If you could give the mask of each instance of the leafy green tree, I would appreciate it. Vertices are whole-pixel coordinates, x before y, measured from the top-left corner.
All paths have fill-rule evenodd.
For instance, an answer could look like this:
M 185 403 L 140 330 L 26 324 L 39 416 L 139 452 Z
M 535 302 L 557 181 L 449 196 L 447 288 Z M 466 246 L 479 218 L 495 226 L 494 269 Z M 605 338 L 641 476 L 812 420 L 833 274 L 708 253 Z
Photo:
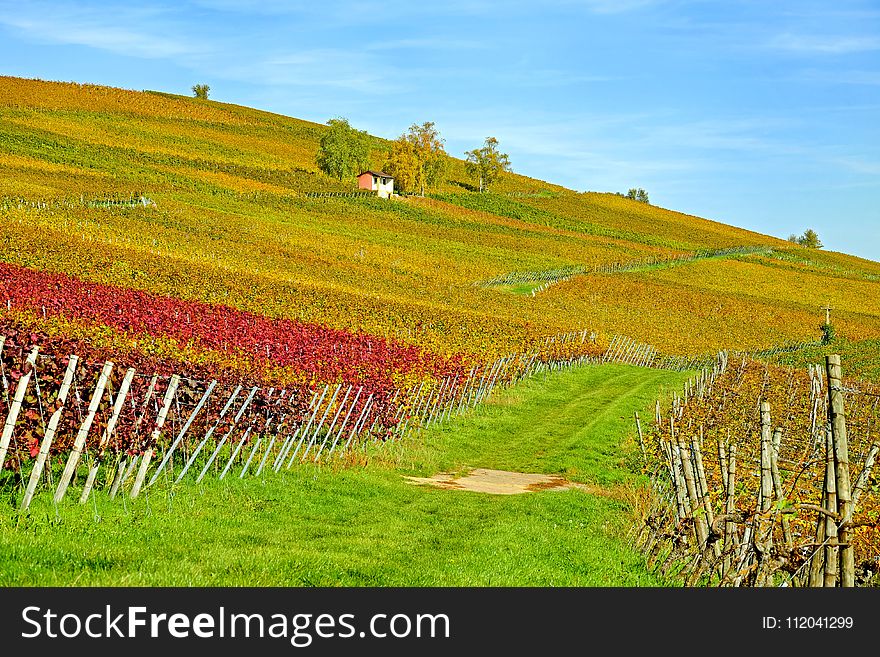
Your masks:
M 195 98 L 204 99 L 208 99 L 208 95 L 211 87 L 207 84 L 197 84 L 192 86 L 192 91 Z
M 492 183 L 498 179 L 502 173 L 511 170 L 508 154 L 497 151 L 498 141 L 495 137 L 486 137 L 483 147 L 466 152 L 466 167 L 468 174 L 478 181 L 480 192 L 486 191 Z
M 371 139 L 367 132 L 358 130 L 352 127 L 346 119 L 342 117 L 328 120 L 329 129 L 321 136 L 316 162 L 321 171 L 341 181 L 356 175 L 368 167 Z
M 644 189 L 640 188 L 630 188 L 625 196 L 631 200 L 635 200 L 644 203 L 649 204 L 649 200 L 648 193 Z
M 808 229 L 797 239 L 797 243 L 807 248 L 818 249 L 823 247 L 823 245 L 815 231 L 811 229 Z
M 441 179 L 446 169 L 448 158 L 444 148 L 444 141 L 440 136 L 433 122 L 426 122 L 421 125 L 415 124 L 411 125 L 408 131 L 393 142 L 384 168 L 394 177 L 396 187 L 405 192 L 418 192 L 423 196 L 427 189 L 436 185 Z

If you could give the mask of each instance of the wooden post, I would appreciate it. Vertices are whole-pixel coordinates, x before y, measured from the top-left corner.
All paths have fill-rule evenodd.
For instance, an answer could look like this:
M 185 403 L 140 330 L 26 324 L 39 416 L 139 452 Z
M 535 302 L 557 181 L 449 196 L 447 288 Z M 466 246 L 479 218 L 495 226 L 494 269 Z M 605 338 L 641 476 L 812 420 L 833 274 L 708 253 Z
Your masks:
M 175 374 L 171 378 L 163 400 L 163 403 L 159 411 L 156 426 L 151 434 L 150 442 L 141 459 L 141 463 L 134 483 L 130 495 L 131 499 L 137 497 L 143 484 L 156 446 L 171 406 L 171 403 L 180 381 L 180 376 Z
M 332 435 L 340 416 L 345 408 L 345 402 L 347 402 L 353 386 L 349 383 L 342 398 L 342 400 L 336 410 L 336 412 L 333 416 L 333 420 L 324 435 L 324 440 L 321 441 L 321 445 L 315 453 L 314 460 L 316 464 L 321 457 L 321 453 Z
M 231 425 L 227 431 L 218 443 L 208 460 L 203 467 L 196 479 L 196 483 L 200 483 L 206 474 L 221 449 L 229 437 L 235 429 L 238 423 L 251 403 L 259 387 L 254 385 L 234 417 Z
M 250 436 L 257 422 L 257 418 L 253 418 L 247 429 L 232 452 L 226 464 L 219 475 L 220 481 L 224 478 L 240 453 L 249 436 Z M 271 412 L 267 409 L 264 423 L 262 427 L 261 433 L 268 433 L 272 421 L 277 413 L 277 410 Z M 274 393 L 275 388 L 271 387 L 264 401 L 267 407 Z M 251 451 L 251 458 L 255 450 L 256 444 Z M 281 400 L 284 396 L 284 392 L 281 392 Z M 249 457 L 247 461 L 249 463 L 251 459 Z
M 354 409 L 363 390 L 363 386 L 359 386 L 355 396 L 351 404 L 348 409 L 341 425 L 335 436 L 328 453 L 328 458 L 331 457 L 342 434 L 346 426 L 353 410 Z
M 708 539 L 708 528 L 714 524 L 714 515 L 709 494 L 707 480 L 705 473 L 701 452 L 701 446 L 696 437 L 692 439 L 691 444 L 699 489 L 699 494 L 705 515 L 704 519 L 707 527 L 707 541 Z M 716 556 L 720 556 L 720 546 L 716 540 L 713 545 L 713 550 Z
M 829 414 L 834 452 L 835 475 L 837 502 L 836 512 L 840 518 L 847 518 L 852 516 L 852 507 L 844 397 L 842 390 L 841 360 L 839 355 L 827 355 L 826 360 L 826 370 L 828 378 Z M 855 587 L 855 573 L 854 552 L 850 542 L 851 533 L 848 526 L 844 525 L 839 528 L 838 539 L 841 544 L 840 551 L 840 582 L 842 587 Z
M 763 400 L 760 404 L 761 426 L 760 477 L 760 495 L 759 514 L 754 535 L 755 548 L 759 561 L 759 566 L 756 578 L 756 585 L 761 586 L 765 585 L 770 576 L 767 570 L 772 549 L 773 537 L 771 510 L 773 492 L 772 469 L 771 465 L 772 457 L 772 438 L 770 404 Z
M 103 367 L 98 382 L 91 398 L 86 417 L 81 425 L 54 497 L 56 503 L 60 502 L 64 496 L 71 480 L 86 442 L 87 436 L 93 422 L 104 393 L 105 388 L 114 364 L 108 360 Z
M 341 383 L 337 384 L 331 397 L 325 408 L 324 412 L 320 420 L 306 446 L 301 458 L 301 462 L 305 460 L 312 446 L 316 443 L 317 437 L 325 422 L 331 409 L 335 402 L 342 385 Z M 286 466 L 290 468 L 292 461 Z
M 250 435 L 253 429 L 253 423 L 247 429 L 233 451 L 225 466 L 218 477 L 219 480 L 223 480 L 240 452 L 242 447 Z
M 824 587 L 824 569 L 826 548 L 824 544 L 826 538 L 825 531 L 827 520 L 825 515 L 820 513 L 817 520 L 814 540 L 815 548 L 811 557 L 809 576 L 809 587 Z M 829 469 L 827 466 L 827 457 L 822 486 L 822 496 L 820 502 L 821 509 L 828 509 L 827 497 Z M 830 472 L 833 474 L 833 467 Z
M 647 463 L 647 457 L 641 425 L 639 415 L 637 411 L 634 414 L 638 435 L 639 443 L 644 464 Z
M 341 451 L 345 452 L 348 448 L 354 437 L 358 435 L 363 426 L 371 408 L 371 404 L 373 400 L 373 393 L 371 392 L 367 399 L 367 400 L 346 442 L 345 446 Z
M 299 432 L 300 438 L 295 450 L 288 463 L 287 467 L 290 467 L 308 433 L 313 422 L 318 413 L 329 388 L 329 384 L 325 384 L 324 388 L 314 407 L 305 427 Z M 283 458 L 277 459 L 274 468 L 277 473 L 280 468 L 294 440 L 292 437 L 288 450 L 284 452 Z
M 865 492 L 877 456 L 880 451 L 880 442 L 874 441 L 869 449 L 865 462 L 864 467 L 853 488 L 852 499 L 849 516 L 844 518 L 844 522 L 849 522 L 854 514 L 861 496 Z
M 304 428 L 302 422 L 293 422 L 295 428 L 291 436 L 289 429 L 280 446 L 272 466 L 273 470 L 277 472 L 279 470 L 292 446 Z M 319 400 L 317 392 L 312 392 L 311 398 L 305 413 L 311 412 L 313 415 L 317 413 L 316 400 L 319 404 L 323 397 L 323 393 Z M 258 476 L 261 472 L 269 452 L 268 450 L 257 471 Z M 328 387 L 325 385 L 324 393 Z
M 3 467 L 8 449 L 21 408 L 26 391 L 28 385 L 36 367 L 36 361 L 38 349 L 35 346 L 26 359 L 26 366 L 29 365 L 30 369 L 19 379 L 7 417 L 0 440 L 0 470 Z
M 104 448 L 112 436 L 131 384 L 135 371 L 132 367 L 126 371 L 115 401 L 111 417 L 99 443 L 99 453 L 93 461 L 88 474 L 87 479 L 80 498 L 80 503 L 83 504 L 87 501 L 94 484 L 102 460 Z
M 153 485 L 171 458 L 175 450 L 188 431 L 195 418 L 204 406 L 217 384 L 217 380 L 212 380 L 195 408 L 191 413 L 186 422 L 179 432 L 176 438 L 165 453 L 163 458 L 147 485 L 148 488 Z
M 725 443 L 724 439 L 718 439 L 717 446 L 721 476 L 722 487 L 721 488 L 723 494 L 726 491 L 728 478 L 728 467 Z
M 783 484 L 778 467 L 778 458 L 781 445 L 781 440 L 783 431 L 782 428 L 776 428 L 773 434 L 772 442 L 771 461 L 771 474 L 773 482 L 774 491 L 777 501 L 782 502 L 785 498 Z M 786 515 L 782 515 L 781 520 L 786 549 L 790 552 L 793 548 L 793 540 L 791 532 L 789 519 Z
M 730 443 L 728 449 L 728 460 L 726 490 L 725 515 L 728 517 L 725 523 L 724 552 L 723 570 L 725 574 L 731 569 L 731 553 L 733 549 L 735 540 L 736 525 L 733 519 L 735 511 L 735 490 L 736 468 L 736 457 L 737 447 L 736 443 Z
M 174 483 L 179 483 L 183 478 L 196 459 L 203 447 L 210 438 L 225 416 L 242 390 L 242 386 L 238 385 L 234 390 L 226 402 L 221 412 L 191 455 L 184 467 L 179 474 Z
M 708 534 L 705 515 L 700 508 L 701 504 L 696 489 L 696 481 L 689 448 L 683 439 L 679 438 L 678 444 L 689 504 L 694 522 L 698 549 L 702 551 L 706 544 Z
M 71 355 L 68 364 L 61 386 L 57 400 L 58 407 L 51 417 L 34 465 L 32 469 L 28 485 L 20 507 L 20 511 L 26 511 L 29 507 L 36 490 L 56 432 L 61 419 L 64 407 L 73 379 L 78 360 L 77 355 Z
M 830 425 L 826 433 L 826 455 L 825 498 L 824 507 L 828 514 L 824 516 L 825 520 L 825 526 L 824 530 L 825 536 L 824 587 L 835 587 L 838 579 L 839 555 L 837 522 L 831 514 L 836 514 L 838 508 L 836 490 L 836 474 L 834 460 L 834 449 L 832 432 Z

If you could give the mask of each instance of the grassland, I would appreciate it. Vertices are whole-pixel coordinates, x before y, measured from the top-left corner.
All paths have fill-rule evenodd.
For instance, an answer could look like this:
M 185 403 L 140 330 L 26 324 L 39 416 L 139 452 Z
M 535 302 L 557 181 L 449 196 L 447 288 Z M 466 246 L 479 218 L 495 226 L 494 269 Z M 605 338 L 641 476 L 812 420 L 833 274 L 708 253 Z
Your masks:
M 66 500 L 56 516 L 50 496 L 39 497 L 28 518 L 16 518 L 9 496 L 0 517 L 0 585 L 410 585 L 641 586 L 661 584 L 628 546 L 624 536 L 639 480 L 628 466 L 633 454 L 631 412 L 650 406 L 658 388 L 677 389 L 685 375 L 620 366 L 591 366 L 531 379 L 498 395 L 478 411 L 425 433 L 411 443 L 375 449 L 357 465 L 342 470 L 304 466 L 259 481 L 230 479 L 156 490 L 135 501 L 97 497 L 85 507 Z M 499 496 L 410 485 L 402 474 L 430 475 L 440 471 L 460 471 L 473 466 L 555 474 L 596 487 L 602 495 L 570 490 Z

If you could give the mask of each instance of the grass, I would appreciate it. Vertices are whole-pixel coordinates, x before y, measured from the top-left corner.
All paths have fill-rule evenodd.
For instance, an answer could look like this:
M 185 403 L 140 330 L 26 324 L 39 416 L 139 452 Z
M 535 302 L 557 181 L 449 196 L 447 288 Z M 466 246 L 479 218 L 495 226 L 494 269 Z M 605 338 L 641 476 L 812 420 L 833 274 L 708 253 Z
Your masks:
M 629 520 L 627 500 L 639 481 L 625 463 L 631 456 L 632 411 L 649 407 L 659 386 L 677 387 L 686 375 L 618 366 L 592 366 L 532 379 L 499 394 L 477 411 L 423 434 L 412 443 L 375 448 L 361 464 L 346 468 L 305 466 L 260 480 L 234 478 L 153 490 L 137 500 L 109 500 L 101 494 L 85 507 L 65 500 L 56 513 L 47 491 L 37 497 L 29 516 L 17 517 L 7 492 L 7 509 L 0 517 L 0 585 L 349 586 L 649 586 L 663 583 L 645 569 L 643 559 L 628 546 L 624 535 Z M 496 496 L 410 485 L 401 475 L 465 469 L 472 466 L 558 474 L 605 488 L 606 495 L 591 495 L 579 490 L 551 491 L 509 496 Z

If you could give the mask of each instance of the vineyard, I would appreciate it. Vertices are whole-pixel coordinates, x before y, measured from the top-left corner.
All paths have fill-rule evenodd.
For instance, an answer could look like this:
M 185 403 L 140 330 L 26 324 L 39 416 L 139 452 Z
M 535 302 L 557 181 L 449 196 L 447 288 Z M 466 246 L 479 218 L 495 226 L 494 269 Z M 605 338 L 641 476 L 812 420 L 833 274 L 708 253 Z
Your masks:
M 390 387 L 382 380 L 343 381 L 313 388 L 301 383 L 282 388 L 263 386 L 227 375 L 208 381 L 170 373 L 175 365 L 156 358 L 128 357 L 119 362 L 91 360 L 100 354 L 89 346 L 33 333 L 8 331 L 0 339 L 0 373 L 4 388 L 3 413 L 6 419 L 0 444 L 0 460 L 11 475 L 12 486 L 21 496 L 20 509 L 26 511 L 42 482 L 55 487 L 54 502 L 62 501 L 82 459 L 88 459 L 78 501 L 86 503 L 96 485 L 114 498 L 121 490 L 133 498 L 164 475 L 168 483 L 181 483 L 189 472 L 198 483 L 209 473 L 222 479 L 230 473 L 242 477 L 290 468 L 293 464 L 341 458 L 368 441 L 392 442 L 478 405 L 498 386 L 506 386 L 543 371 L 601 361 L 583 356 L 564 360 L 512 355 L 464 373 L 460 370 L 404 387 Z
M 644 466 L 653 483 L 656 498 L 635 539 L 653 567 L 690 585 L 733 586 L 832 586 L 876 585 L 880 564 L 880 503 L 874 466 L 880 447 L 880 386 L 843 379 L 839 356 L 828 356 L 825 365 L 801 370 L 767 365 L 747 358 L 730 359 L 723 354 L 713 368 L 692 379 L 664 412 L 658 400 L 653 424 L 645 437 L 637 414 Z
M 580 365 L 602 365 L 643 393 L 641 382 L 680 381 L 689 373 L 702 372 L 667 409 L 658 401 L 653 425 L 642 436 L 642 464 L 656 494 L 636 541 L 659 577 L 709 585 L 872 584 L 878 556 L 876 474 L 880 345 L 880 263 L 806 247 L 607 193 L 578 192 L 509 172 L 486 193 L 472 192 L 463 161 L 450 156 L 445 176 L 427 195 L 379 199 L 318 171 L 314 155 L 326 126 L 238 106 L 159 93 L 0 77 L 0 420 L 0 490 L 23 519 L 50 496 L 56 509 L 108 499 L 132 500 L 210 480 L 279 481 L 302 470 L 359 465 L 374 446 L 420 447 L 415 437 L 465 424 L 499 394 L 535 384 L 537 374 L 578 372 Z M 371 137 L 371 167 L 381 168 L 390 143 Z M 841 383 L 835 366 L 816 368 L 829 355 L 840 355 L 847 378 Z M 576 476 L 582 464 L 564 461 Z M 831 312 L 833 335 L 822 323 Z

